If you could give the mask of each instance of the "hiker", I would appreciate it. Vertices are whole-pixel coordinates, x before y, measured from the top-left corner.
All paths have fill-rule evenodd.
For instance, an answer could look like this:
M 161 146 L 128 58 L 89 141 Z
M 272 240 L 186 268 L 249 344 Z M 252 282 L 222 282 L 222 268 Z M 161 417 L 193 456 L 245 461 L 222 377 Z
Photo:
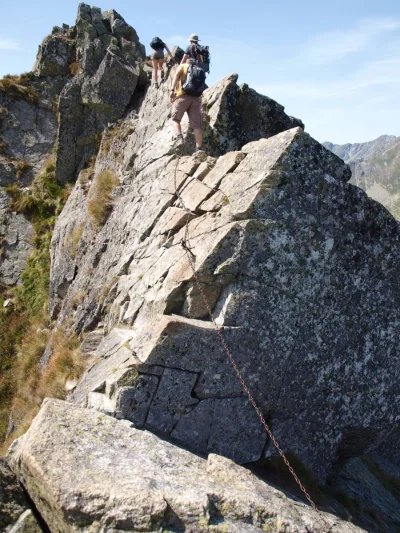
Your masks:
M 190 127 L 194 130 L 196 145 L 196 151 L 202 150 L 202 126 L 201 103 L 201 93 L 206 89 L 204 71 L 195 65 L 193 58 L 188 58 L 185 64 L 180 64 L 174 77 L 170 95 L 170 99 L 173 104 L 171 116 L 176 137 L 179 144 L 183 144 L 183 137 L 180 123 L 185 112 L 187 113 Z
M 162 69 L 164 61 L 164 49 L 166 49 L 168 54 L 172 57 L 172 55 L 167 45 L 158 37 L 154 37 L 151 42 L 150 45 L 153 50 L 151 57 L 152 61 L 153 69 L 153 79 L 155 87 L 157 88 L 159 87 L 158 80 L 158 69 Z M 161 77 L 163 80 L 163 71 L 161 71 Z
M 186 49 L 180 64 L 185 64 L 188 58 L 192 58 L 195 62 L 195 64 L 201 68 L 207 73 L 209 73 L 210 61 L 210 55 L 208 46 L 199 46 L 199 38 L 197 34 L 191 34 L 189 38 L 190 44 Z

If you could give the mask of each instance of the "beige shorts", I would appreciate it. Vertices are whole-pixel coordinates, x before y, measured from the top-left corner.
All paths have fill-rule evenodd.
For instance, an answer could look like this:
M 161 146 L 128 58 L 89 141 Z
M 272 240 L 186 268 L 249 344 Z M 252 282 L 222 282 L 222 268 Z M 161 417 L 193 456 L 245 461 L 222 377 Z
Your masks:
M 182 95 L 181 97 L 177 98 L 173 104 L 171 117 L 173 121 L 180 123 L 185 112 L 187 112 L 189 120 L 190 127 L 194 129 L 201 129 L 202 125 L 201 104 L 201 99 L 198 97 L 187 95 Z

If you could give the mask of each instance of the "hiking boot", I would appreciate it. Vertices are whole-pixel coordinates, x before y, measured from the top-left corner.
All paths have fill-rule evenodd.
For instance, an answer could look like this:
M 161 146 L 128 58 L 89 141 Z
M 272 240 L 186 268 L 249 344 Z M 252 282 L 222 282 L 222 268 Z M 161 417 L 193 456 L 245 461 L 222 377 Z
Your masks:
M 183 135 L 175 135 L 173 142 L 173 148 L 175 153 L 180 154 L 182 152 L 184 144 Z
M 155 82 L 154 85 L 157 90 L 159 87 L 159 86 L 158 82 Z

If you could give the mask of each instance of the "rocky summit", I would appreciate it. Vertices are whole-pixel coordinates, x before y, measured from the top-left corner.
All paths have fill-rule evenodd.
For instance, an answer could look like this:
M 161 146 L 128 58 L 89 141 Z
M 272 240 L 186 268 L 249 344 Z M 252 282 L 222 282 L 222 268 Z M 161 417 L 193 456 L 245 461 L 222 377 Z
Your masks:
M 193 135 L 184 121 L 185 145 L 177 146 L 171 126 L 170 86 L 177 67 L 172 59 L 163 68 L 163 81 L 158 89 L 151 81 L 151 69 L 137 32 L 117 13 L 80 4 L 75 27 L 57 27 L 41 45 L 31 82 L 47 88 L 57 81 L 57 130 L 52 129 L 48 146 L 54 144 L 53 184 L 72 189 L 55 225 L 50 245 L 49 318 L 45 326 L 51 339 L 40 353 L 40 374 L 59 367 L 59 331 L 79 335 L 86 369 L 80 379 L 68 379 L 55 394 L 69 401 L 46 400 L 27 434 L 10 446 L 9 463 L 32 500 L 32 506 L 53 532 L 138 531 L 335 533 L 362 531 L 396 533 L 400 527 L 398 436 L 400 432 L 399 274 L 400 240 L 399 224 L 386 209 L 350 182 L 351 169 L 345 162 L 306 133 L 303 122 L 286 114 L 282 105 L 238 82 L 238 74 L 230 74 L 204 92 L 202 99 L 204 151 L 194 153 Z M 316 485 L 325 486 L 320 515 L 294 495 L 284 494 L 251 473 L 242 464 L 268 478 L 280 458 L 236 372 L 240 374 L 285 455 Z M 27 215 L 7 209 L 8 195 L 16 192 L 2 191 L 4 218 L 3 282 L 13 287 L 23 279 L 35 226 Z M 0 123 L 8 138 L 20 135 L 10 123 Z M 338 518 L 352 518 L 362 529 Z M 15 108 L 21 100 L 8 96 Z M 230 352 L 237 370 L 229 359 L 224 343 Z

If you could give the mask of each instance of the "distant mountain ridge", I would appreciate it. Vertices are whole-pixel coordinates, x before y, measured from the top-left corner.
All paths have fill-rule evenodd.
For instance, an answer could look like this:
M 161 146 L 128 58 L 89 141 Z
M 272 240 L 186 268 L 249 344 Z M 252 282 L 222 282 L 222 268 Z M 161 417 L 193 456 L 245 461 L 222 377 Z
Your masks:
M 370 142 L 339 145 L 328 142 L 322 144 L 350 165 L 352 172 L 352 177 L 350 182 L 365 190 L 369 196 L 383 204 L 396 218 L 400 219 L 400 137 L 389 135 L 383 135 Z

